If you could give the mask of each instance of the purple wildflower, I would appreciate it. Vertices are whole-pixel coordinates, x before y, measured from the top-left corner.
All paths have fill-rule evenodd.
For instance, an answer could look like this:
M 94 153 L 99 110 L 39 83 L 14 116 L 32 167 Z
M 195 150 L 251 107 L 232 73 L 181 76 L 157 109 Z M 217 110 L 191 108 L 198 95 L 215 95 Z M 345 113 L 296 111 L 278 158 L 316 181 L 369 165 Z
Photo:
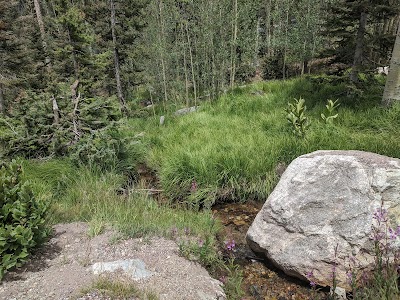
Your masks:
M 224 284 L 226 284 L 227 280 L 227 277 L 226 276 L 222 276 L 219 278 L 220 279 L 218 280 Z
M 229 251 L 233 251 L 236 246 L 235 240 L 232 239 L 228 241 L 225 241 L 225 245 L 227 250 Z
M 383 240 L 386 236 L 384 232 L 381 232 L 377 231 L 379 232 L 374 232 L 373 239 L 373 240 L 378 242 L 379 241 Z
M 331 279 L 335 279 L 336 275 L 336 265 L 334 264 L 331 269 L 330 279 L 331 277 Z
M 307 272 L 305 276 L 306 276 L 306 278 L 310 281 L 310 285 L 312 288 L 316 287 L 315 277 L 314 276 L 313 271 L 308 271 L 310 272 Z
M 200 248 L 204 246 L 204 240 L 200 239 L 199 238 L 198 245 Z
M 376 210 L 373 217 L 375 219 L 380 223 L 382 222 L 386 222 L 387 220 L 388 213 L 387 210 L 381 207 Z
M 306 273 L 306 277 L 307 279 L 311 279 L 315 277 L 314 276 L 313 271 L 310 271 Z
M 194 179 L 191 184 L 191 189 L 190 189 L 192 193 L 197 191 L 197 183 L 195 179 Z
M 388 229 L 389 233 L 389 238 L 392 240 L 394 240 L 398 237 L 397 230 L 395 230 L 391 228 Z
M 350 286 L 353 282 L 353 273 L 350 271 L 349 271 L 346 273 L 347 279 L 348 284 L 350 284 Z

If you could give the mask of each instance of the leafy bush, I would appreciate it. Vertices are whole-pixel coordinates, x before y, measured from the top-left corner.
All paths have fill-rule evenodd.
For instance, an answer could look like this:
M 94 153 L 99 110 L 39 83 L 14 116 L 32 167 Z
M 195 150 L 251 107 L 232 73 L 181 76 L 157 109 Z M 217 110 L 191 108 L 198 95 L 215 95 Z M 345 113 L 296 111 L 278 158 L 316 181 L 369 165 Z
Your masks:
M 262 67 L 263 73 L 262 75 L 263 79 L 268 80 L 282 78 L 283 74 L 283 57 L 282 52 L 279 51 L 274 55 L 264 59 L 262 63 Z
M 9 164 L 2 164 L 0 171 L 0 267 L 0 281 L 8 269 L 21 266 L 27 259 L 32 249 L 47 237 L 49 231 L 45 224 L 45 217 L 48 205 L 40 201 L 36 200 L 29 185 L 21 179 L 22 167 L 15 160 Z
M 236 71 L 235 77 L 238 82 L 243 83 L 249 83 L 251 80 L 256 74 L 256 69 L 253 65 L 249 64 L 242 64 L 244 65 L 240 65 Z
M 137 137 L 133 139 L 129 140 L 123 136 L 116 124 L 111 124 L 111 125 L 101 130 L 94 131 L 90 134 L 85 135 L 82 139 L 70 149 L 70 156 L 73 162 L 77 165 L 86 165 L 104 170 L 113 170 L 117 169 L 121 171 L 132 171 L 142 158 L 141 147 L 140 142 Z

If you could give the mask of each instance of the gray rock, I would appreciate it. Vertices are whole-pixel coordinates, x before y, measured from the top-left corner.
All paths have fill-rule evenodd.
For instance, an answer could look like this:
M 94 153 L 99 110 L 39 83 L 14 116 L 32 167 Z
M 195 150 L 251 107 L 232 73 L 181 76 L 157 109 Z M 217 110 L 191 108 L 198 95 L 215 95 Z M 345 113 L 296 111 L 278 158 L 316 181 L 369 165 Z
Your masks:
M 95 275 L 99 275 L 108 272 L 114 273 L 112 272 L 122 271 L 135 280 L 138 280 L 146 278 L 152 275 L 153 273 L 147 270 L 145 264 L 142 260 L 136 259 L 131 259 L 129 260 L 121 260 L 110 262 L 102 262 L 96 263 L 92 266 L 92 270 Z
M 196 298 L 200 300 L 221 300 L 226 299 L 226 296 L 224 292 L 223 291 L 221 284 L 222 283 L 217 280 L 213 279 L 210 280 L 208 278 L 204 278 L 205 280 L 209 280 L 210 284 L 211 285 L 213 290 L 214 290 L 214 293 L 205 293 L 204 291 L 198 290 L 197 291 L 197 296 Z
M 161 126 L 164 125 L 165 121 L 165 116 L 161 116 L 160 119 L 160 124 Z
M 199 110 L 199 106 L 192 106 L 194 107 L 183 108 L 178 110 L 173 114 L 176 116 L 178 116 L 188 114 L 196 111 Z
M 330 294 L 332 296 L 334 296 L 334 299 L 341 300 L 346 300 L 347 298 L 346 291 L 345 289 L 340 287 L 337 287 L 333 290 L 331 287 Z
M 387 76 L 389 71 L 389 66 L 383 66 L 385 67 L 380 67 L 376 68 L 378 74 L 382 74 Z
M 376 223 L 373 214 L 382 206 L 388 210 L 389 219 L 394 227 L 400 219 L 400 160 L 366 152 L 356 151 L 317 151 L 300 157 L 290 164 L 254 221 L 247 234 L 247 240 L 251 248 L 256 252 L 264 253 L 275 265 L 290 275 L 305 279 L 308 272 L 313 271 L 315 280 L 318 284 L 329 286 L 332 281 L 330 277 L 335 260 L 335 248 L 337 245 L 337 277 L 340 287 L 348 288 L 343 260 L 353 255 L 362 268 L 373 267 L 373 254 L 372 230 Z

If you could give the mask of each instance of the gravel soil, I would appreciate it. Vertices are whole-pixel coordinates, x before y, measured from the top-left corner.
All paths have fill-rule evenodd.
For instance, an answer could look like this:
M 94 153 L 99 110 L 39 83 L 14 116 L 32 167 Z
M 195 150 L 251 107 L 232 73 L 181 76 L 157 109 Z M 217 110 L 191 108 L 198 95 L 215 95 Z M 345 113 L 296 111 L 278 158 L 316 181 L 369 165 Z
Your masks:
M 47 244 L 36 253 L 27 264 L 18 270 L 7 273 L 0 286 L 0 299 L 28 300 L 33 299 L 112 299 L 91 287 L 98 277 L 92 273 L 92 265 L 97 262 L 108 262 L 127 259 L 142 259 L 146 265 L 147 270 L 153 273 L 151 277 L 137 281 L 132 281 L 139 290 L 152 292 L 160 299 L 182 300 L 201 299 L 226 299 L 220 282 L 210 277 L 207 271 L 197 263 L 191 262 L 180 256 L 177 244 L 173 241 L 162 238 L 140 239 L 119 239 L 116 232 L 109 230 L 93 238 L 88 236 L 88 225 L 84 223 L 72 223 L 70 224 L 61 224 L 54 226 L 54 234 Z M 126 276 L 120 272 L 109 277 L 114 281 L 126 281 Z

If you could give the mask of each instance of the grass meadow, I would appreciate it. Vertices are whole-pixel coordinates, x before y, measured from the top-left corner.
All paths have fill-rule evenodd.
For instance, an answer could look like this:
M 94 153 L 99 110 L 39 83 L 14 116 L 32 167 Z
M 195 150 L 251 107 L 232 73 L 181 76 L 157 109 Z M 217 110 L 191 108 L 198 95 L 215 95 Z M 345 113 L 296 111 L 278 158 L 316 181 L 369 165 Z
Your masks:
M 211 264 L 216 256 L 216 237 L 222 226 L 213 217 L 210 208 L 216 203 L 226 202 L 265 201 L 278 181 L 277 167 L 286 165 L 300 155 L 321 149 L 360 150 L 373 152 L 393 157 L 400 157 L 400 104 L 387 108 L 380 105 L 384 79 L 379 77 L 365 78 L 362 87 L 349 86 L 338 77 L 301 77 L 286 81 L 261 82 L 239 87 L 214 100 L 202 102 L 199 111 L 182 116 L 174 116 L 174 106 L 164 113 L 160 107 L 141 113 L 140 117 L 124 119 L 118 123 L 120 136 L 133 143 L 125 155 L 126 159 L 146 166 L 152 173 L 161 193 L 161 202 L 142 192 L 149 188 L 141 183 L 140 175 L 132 168 L 126 169 L 126 161 L 116 162 L 106 170 L 92 166 L 78 165 L 68 158 L 60 159 L 22 160 L 26 179 L 30 182 L 37 197 L 45 201 L 51 201 L 50 223 L 84 221 L 90 223 L 90 235 L 100 234 L 107 226 L 113 226 L 121 231 L 124 235 L 132 237 L 154 235 L 171 236 L 188 230 L 199 239 L 207 241 L 206 245 L 209 249 L 191 249 L 191 253 L 202 253 L 199 260 Z M 292 124 L 288 123 L 286 110 L 289 102 L 303 97 L 306 107 L 304 115 L 307 124 L 302 135 L 294 133 Z M 322 113 L 326 114 L 326 104 L 329 99 L 338 100 L 339 106 L 335 111 L 337 118 L 328 123 L 321 118 Z M 240 298 L 240 273 L 231 273 L 237 283 L 228 292 L 232 299 Z M 120 193 L 130 179 L 130 192 Z M 165 114 L 165 123 L 161 126 L 158 119 Z

